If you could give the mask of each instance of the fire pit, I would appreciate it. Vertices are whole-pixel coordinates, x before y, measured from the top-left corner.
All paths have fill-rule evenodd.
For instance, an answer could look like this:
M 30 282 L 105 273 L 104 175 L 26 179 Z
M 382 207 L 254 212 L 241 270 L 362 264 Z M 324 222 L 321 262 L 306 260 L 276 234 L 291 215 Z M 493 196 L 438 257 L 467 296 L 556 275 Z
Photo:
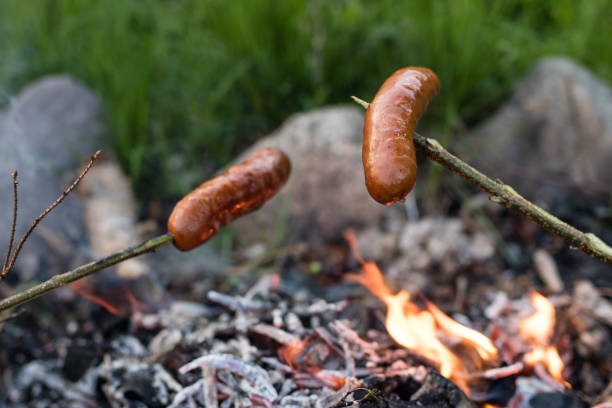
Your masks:
M 202 282 L 172 282 L 155 296 L 128 286 L 77 280 L 105 267 L 172 242 L 179 251 L 191 250 L 208 240 L 225 224 L 260 207 L 281 188 L 289 176 L 290 163 L 283 151 L 264 149 L 193 191 L 176 205 L 168 223 L 169 233 L 83 266 L 0 300 L 1 312 L 72 282 L 72 291 L 66 289 L 48 303 L 36 304 L 26 312 L 3 316 L 0 325 L 0 406 L 219 407 L 477 407 L 611 407 L 612 401 L 611 294 L 586 281 L 578 281 L 563 295 L 563 283 L 545 257 L 538 260 L 540 278 L 548 288 L 542 291 L 536 281 L 504 271 L 496 261 L 491 261 L 493 244 L 469 231 L 469 219 L 428 220 L 400 226 L 388 243 L 398 260 L 416 256 L 415 264 L 429 273 L 419 275 L 422 282 L 405 285 L 413 271 L 395 262 L 395 276 L 389 283 L 375 262 L 361 258 L 358 240 L 372 240 L 367 231 L 345 232 L 345 242 L 330 242 L 325 245 L 304 242 L 284 247 L 262 257 L 245 257 L 242 267 L 227 270 Z M 386 105 L 397 108 L 391 99 L 377 105 L 376 99 L 367 106 L 366 137 L 371 143 L 364 162 L 369 191 L 385 204 L 403 199 L 413 186 L 416 169 L 412 140 L 397 139 L 387 126 L 372 124 Z M 607 263 L 612 260 L 609 247 L 593 234 L 584 234 L 532 204 L 502 182 L 489 179 L 446 151 L 438 142 L 415 134 L 415 143 L 429 155 L 493 196 L 491 200 L 517 210 L 575 245 L 584 252 Z M 427 75 L 427 101 L 411 100 L 420 116 L 439 84 L 431 70 L 413 69 L 391 78 L 391 96 L 405 97 L 405 87 L 420 85 L 420 75 Z M 375 158 L 388 153 L 383 142 L 388 139 L 398 144 L 389 163 L 410 156 L 412 164 L 400 168 L 412 173 L 397 183 L 387 183 L 397 169 Z M 44 213 L 20 242 L 9 263 L 10 246 L 1 277 L 9 272 L 24 241 Z M 441 270 L 450 275 L 441 280 L 432 275 Z M 410 117 L 410 136 L 417 120 Z M 409 98 L 419 97 L 418 88 Z M 463 248 L 456 241 L 470 242 Z M 401 113 L 391 120 L 405 119 Z M 427 241 L 426 251 L 418 246 Z
M 575 296 L 558 295 L 547 298 L 535 292 L 512 300 L 502 290 L 477 302 L 481 309 L 472 322 L 480 331 L 467 327 L 472 319 L 462 315 L 463 324 L 451 319 L 422 294 L 394 293 L 387 287 L 377 266 L 352 254 L 347 244 L 343 268 L 354 271 L 343 280 L 330 283 L 330 274 L 306 274 L 302 268 L 309 256 L 305 248 L 283 257 L 279 274 L 269 274 L 245 279 L 245 285 L 228 294 L 209 289 L 201 301 L 175 300 L 155 312 L 136 302 L 128 315 L 114 316 L 102 307 L 84 315 L 69 311 L 70 305 L 61 301 L 56 306 L 70 316 L 59 327 L 37 310 L 6 322 L 2 331 L 3 404 L 19 406 L 206 407 L 260 406 L 269 407 L 481 407 L 590 406 L 574 390 L 600 386 L 599 394 L 605 395 L 605 367 L 610 364 L 609 356 L 597 361 L 610 340 L 588 340 L 586 334 L 596 338 L 603 326 L 590 319 L 599 312 L 587 308 L 582 297 L 595 295 L 598 291 L 584 281 L 575 288 Z M 574 348 L 591 346 L 604 349 L 575 352 Z M 360 282 L 373 293 L 365 292 L 351 280 Z

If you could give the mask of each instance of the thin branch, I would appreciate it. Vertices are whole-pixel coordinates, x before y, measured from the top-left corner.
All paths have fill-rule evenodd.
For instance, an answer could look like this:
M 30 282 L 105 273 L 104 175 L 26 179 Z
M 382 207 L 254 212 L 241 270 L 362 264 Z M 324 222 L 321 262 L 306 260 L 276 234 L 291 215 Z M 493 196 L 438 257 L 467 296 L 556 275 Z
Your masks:
M 10 314 L 4 316 L 0 316 L 0 329 L 3 324 L 9 320 L 13 319 L 21 315 L 25 311 L 21 310 L 20 311 L 14 312 Z
M 612 265 L 612 248 L 597 236 L 591 233 L 585 233 L 566 223 L 531 202 L 520 195 L 510 186 L 505 184 L 499 180 L 493 180 L 449 152 L 437 141 L 437 140 L 414 133 L 413 139 L 415 146 L 424 152 L 427 158 L 440 164 L 490 195 L 490 200 L 510 209 L 517 211 L 538 224 L 550 232 L 563 238 L 573 247 L 578 249 L 587 254 L 608 264 Z M 366 109 L 367 103 L 358 102 Z
M 54 276 L 48 280 L 0 301 L 0 312 L 4 311 L 32 300 L 53 290 L 90 275 L 96 272 L 123 261 L 154 250 L 168 243 L 172 242 L 173 238 L 170 234 L 165 234 L 146 241 L 136 246 L 120 251 L 101 259 L 89 263 L 59 275 Z
M 369 105 L 369 103 L 355 96 L 351 96 L 351 97 L 353 100 L 354 101 L 360 105 L 365 109 L 367 109 Z
M 18 209 L 18 195 L 17 188 L 18 182 L 17 178 L 18 174 L 16 170 L 11 174 L 13 181 L 13 193 L 14 203 L 12 223 L 9 241 L 8 245 L 5 259 L 0 274 L 0 281 L 4 279 L 8 272 L 7 267 L 12 249 L 15 234 Z
M 61 194 L 59 198 L 38 216 L 31 225 L 19 242 L 13 254 L 9 265 L 3 273 L 5 274 L 9 272 L 14 265 L 18 255 L 24 244 L 32 232 L 42 219 L 64 200 L 67 195 L 77 186 L 90 169 L 95 161 L 99 156 L 102 151 L 98 150 L 92 155 L 88 164 L 86 167 L 70 186 Z

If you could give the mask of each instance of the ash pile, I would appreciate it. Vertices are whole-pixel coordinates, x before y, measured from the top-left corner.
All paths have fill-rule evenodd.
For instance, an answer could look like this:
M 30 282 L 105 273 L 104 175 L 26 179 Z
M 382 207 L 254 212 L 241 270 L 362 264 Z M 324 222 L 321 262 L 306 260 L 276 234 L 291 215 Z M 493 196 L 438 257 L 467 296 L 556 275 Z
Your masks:
M 11 364 L 16 372 L 6 369 L 4 377 L 5 392 L 0 405 L 32 407 L 65 406 L 156 407 L 232 407 L 236 406 L 321 407 L 344 406 L 354 400 L 382 397 L 372 394 L 362 395 L 364 381 L 381 381 L 388 378 L 410 382 L 415 394 L 430 376 L 452 391 L 452 398 L 441 394 L 437 398 L 450 399 L 446 406 L 453 406 L 452 399 L 467 401 L 460 391 L 421 362 L 408 351 L 392 346 L 392 340 L 382 332 L 372 330 L 366 338 L 360 337 L 346 318 L 347 301 L 330 302 L 312 298 L 309 292 L 284 285 L 277 275 L 266 275 L 242 296 L 232 296 L 209 290 L 206 303 L 179 301 L 156 313 L 135 310 L 130 317 L 118 317 L 106 327 L 95 328 L 85 337 L 78 336 L 51 338 L 51 333 L 40 333 L 29 339 L 23 326 L 11 323 L 4 327 L 3 350 L 13 352 L 12 358 L 19 359 L 25 347 L 32 347 L 32 352 L 45 355 L 52 342 L 56 344 L 55 356 L 35 359 L 20 366 Z M 31 323 L 30 316 L 20 320 L 21 324 Z M 431 391 L 425 390 L 425 398 L 431 398 Z M 6 355 L 6 362 L 11 363 L 11 357 Z M 417 395 L 414 404 L 422 398 Z M 112 333 L 112 338 L 102 338 Z
M 254 279 L 248 290 L 233 296 L 209 289 L 203 302 L 176 301 L 156 312 L 148 311 L 145 305 L 136 306 L 129 316 L 113 316 L 102 310 L 78 325 L 71 323 L 61 331 L 50 327 L 43 316 L 23 315 L 4 324 L 2 336 L 2 358 L 5 365 L 0 406 L 31 407 L 67 406 L 80 407 L 349 407 L 475 407 L 486 401 L 491 406 L 531 407 L 550 406 L 590 406 L 578 396 L 604 399 L 610 393 L 602 368 L 611 363 L 604 352 L 610 340 L 605 334 L 601 304 L 594 310 L 592 300 L 606 302 L 591 284 L 577 284 L 575 296 L 559 295 L 550 299 L 563 312 L 556 321 L 563 331 L 556 342 L 563 358 L 572 362 L 566 370 L 567 377 L 580 391 L 576 393 L 552 378 L 546 369 L 526 368 L 520 344 L 511 328 L 520 319 L 531 314 L 528 295 L 512 301 L 501 291 L 488 301 L 480 322 L 501 352 L 503 363 L 497 367 L 473 373 L 470 397 L 438 372 L 439 365 L 398 344 L 389 335 L 383 326 L 384 308 L 354 283 L 321 284 L 320 278 L 307 278 L 289 266 L 281 277 L 273 274 Z M 596 395 L 586 395 L 583 390 L 590 388 L 600 390 Z M 472 324 L 467 316 L 453 315 L 467 324 Z M 451 349 L 461 350 L 456 343 Z

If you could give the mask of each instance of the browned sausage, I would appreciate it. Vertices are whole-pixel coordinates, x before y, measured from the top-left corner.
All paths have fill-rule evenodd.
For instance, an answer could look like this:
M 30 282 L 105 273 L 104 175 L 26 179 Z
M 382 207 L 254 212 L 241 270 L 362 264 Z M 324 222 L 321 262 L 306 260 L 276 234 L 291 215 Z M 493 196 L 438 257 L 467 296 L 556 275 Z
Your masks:
M 415 67 L 407 67 L 397 71 L 385 81 L 366 111 L 364 129 L 364 138 L 362 154 L 366 184 L 369 193 L 378 202 L 389 205 L 405 198 L 415 185 L 417 168 L 413 137 L 417 122 L 441 86 L 436 74 L 427 68 Z
M 173 235 L 175 247 L 186 252 L 200 245 L 217 233 L 218 229 L 239 217 L 258 209 L 280 189 L 286 182 L 290 173 L 291 165 L 289 159 L 282 151 L 270 148 L 266 148 L 258 151 L 247 160 L 230 168 L 224 173 L 204 183 L 187 195 L 175 206 L 168 221 L 168 230 Z

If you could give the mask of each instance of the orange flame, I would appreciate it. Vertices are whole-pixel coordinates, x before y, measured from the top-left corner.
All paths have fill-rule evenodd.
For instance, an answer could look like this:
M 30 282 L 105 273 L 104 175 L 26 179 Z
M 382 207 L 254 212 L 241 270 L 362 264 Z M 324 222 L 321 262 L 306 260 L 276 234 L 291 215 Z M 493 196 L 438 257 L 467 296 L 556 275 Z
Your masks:
M 498 351 L 489 338 L 481 333 L 462 325 L 449 317 L 445 314 L 436 306 L 432 303 L 426 300 L 428 308 L 436 320 L 441 329 L 449 333 L 453 333 L 474 348 L 482 360 L 487 361 L 493 361 L 498 359 Z
M 530 301 L 536 311 L 528 317 L 522 320 L 519 324 L 519 331 L 523 338 L 531 342 L 533 346 L 533 350 L 524 355 L 524 359 L 525 363 L 532 367 L 539 363 L 543 364 L 551 376 L 560 383 L 569 387 L 569 384 L 563 379 L 562 372 L 564 368 L 564 364 L 556 348 L 549 344 L 554 331 L 555 319 L 556 319 L 554 306 L 547 298 L 536 292 L 531 292 Z
M 385 325 L 390 335 L 395 341 L 419 355 L 439 364 L 441 374 L 450 379 L 467 393 L 469 393 L 467 381 L 469 374 L 466 363 L 448 348 L 438 337 L 438 331 L 442 331 L 448 336 L 458 339 L 464 345 L 475 350 L 483 363 L 495 362 L 498 357 L 497 349 L 487 337 L 476 331 L 460 324 L 453 320 L 431 303 L 427 302 L 428 310 L 422 310 L 414 303 L 410 301 L 410 294 L 403 290 L 394 295 L 385 284 L 382 274 L 376 264 L 364 261 L 357 252 L 356 239 L 350 231 L 344 234 L 362 266 L 361 274 L 349 274 L 348 277 L 355 280 L 365 286 L 387 305 L 387 313 Z
M 540 294 L 536 292 L 532 292 L 530 296 L 530 302 L 536 311 L 528 317 L 522 320 L 519 324 L 519 331 L 524 338 L 533 342 L 539 345 L 544 345 L 548 344 L 553 333 L 555 321 L 555 311 L 554 307 L 550 301 Z

